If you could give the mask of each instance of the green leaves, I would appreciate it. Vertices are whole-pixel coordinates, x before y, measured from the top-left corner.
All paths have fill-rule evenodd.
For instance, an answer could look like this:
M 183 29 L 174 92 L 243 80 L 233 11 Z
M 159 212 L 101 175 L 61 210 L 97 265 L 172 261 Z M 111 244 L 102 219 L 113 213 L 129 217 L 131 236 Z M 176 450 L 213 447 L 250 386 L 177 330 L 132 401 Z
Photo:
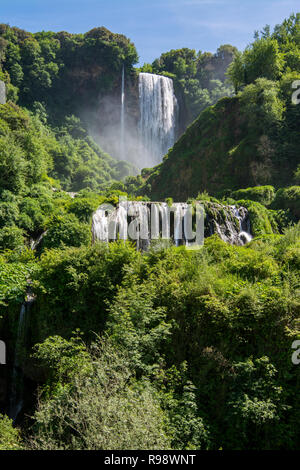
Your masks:
M 22 302 L 24 300 L 27 282 L 29 276 L 31 271 L 31 266 L 19 263 L 7 263 L 0 259 L 0 304 L 4 304 L 9 301 L 13 300 Z
M 0 451 L 11 450 L 21 450 L 25 447 L 21 444 L 20 431 L 16 428 L 14 428 L 11 420 L 5 415 L 0 414 Z

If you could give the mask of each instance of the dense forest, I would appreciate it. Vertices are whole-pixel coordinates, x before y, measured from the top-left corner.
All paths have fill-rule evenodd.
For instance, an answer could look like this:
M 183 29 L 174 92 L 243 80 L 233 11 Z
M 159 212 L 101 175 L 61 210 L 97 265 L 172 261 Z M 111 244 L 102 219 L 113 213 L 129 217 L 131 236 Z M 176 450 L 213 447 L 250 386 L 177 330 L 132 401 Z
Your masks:
M 96 28 L 84 34 L 42 32 L 33 34 L 4 24 L 0 25 L 0 79 L 6 83 L 7 102 L 0 105 L 0 338 L 7 346 L 7 365 L 0 365 L 0 450 L 168 449 L 183 450 L 299 450 L 299 400 L 300 366 L 292 362 L 292 343 L 300 338 L 300 162 L 299 105 L 292 101 L 293 83 L 300 79 L 300 13 L 274 27 L 255 34 L 254 42 L 241 52 L 231 45 L 222 45 L 214 55 L 187 49 L 172 50 L 140 68 L 133 68 L 139 59 L 134 44 L 123 35 L 114 34 L 104 28 Z M 133 86 L 140 71 L 172 77 L 181 110 L 181 136 L 156 168 L 145 168 L 137 177 L 131 164 L 111 157 L 92 138 L 79 109 L 95 107 L 95 98 L 119 90 L 123 64 Z M 207 218 L 219 220 L 230 207 L 247 209 L 253 239 L 241 247 L 223 241 L 217 233 L 208 234 L 199 250 L 157 242 L 145 252 L 137 250 L 132 241 L 108 243 L 92 240 L 92 216 L 101 203 L 116 204 L 120 195 L 136 201 L 202 202 Z

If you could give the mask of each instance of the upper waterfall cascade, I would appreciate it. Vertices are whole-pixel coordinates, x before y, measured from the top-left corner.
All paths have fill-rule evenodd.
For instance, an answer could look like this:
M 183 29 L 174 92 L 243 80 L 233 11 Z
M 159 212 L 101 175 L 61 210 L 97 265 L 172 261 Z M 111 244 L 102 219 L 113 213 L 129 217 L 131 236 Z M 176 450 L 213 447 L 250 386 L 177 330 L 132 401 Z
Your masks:
M 178 114 L 178 105 L 173 86 L 173 80 L 167 77 L 148 73 L 139 73 L 139 96 L 140 110 L 139 133 L 141 145 L 141 153 L 143 157 L 143 166 L 154 166 L 162 162 L 162 158 L 173 145 L 175 141 L 176 137 Z

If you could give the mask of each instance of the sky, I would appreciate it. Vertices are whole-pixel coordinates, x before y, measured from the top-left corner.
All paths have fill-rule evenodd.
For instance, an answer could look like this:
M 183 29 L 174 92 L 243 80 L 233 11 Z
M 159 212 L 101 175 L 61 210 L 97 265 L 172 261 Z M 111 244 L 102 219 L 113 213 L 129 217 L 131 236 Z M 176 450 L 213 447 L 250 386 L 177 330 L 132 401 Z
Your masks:
M 60 31 L 64 30 L 73 33 L 84 33 L 95 27 L 104 26 L 114 32 L 126 35 L 135 43 L 140 59 L 140 64 L 146 62 L 150 63 L 162 53 L 172 49 L 186 47 L 203 51 L 215 52 L 221 44 L 231 44 L 243 50 L 253 39 L 254 30 L 261 30 L 267 23 L 272 27 L 281 22 L 292 13 L 300 10 L 299 0 L 109 0 L 0 0 L 0 23 L 5 23 L 34 32 L 45 30 Z

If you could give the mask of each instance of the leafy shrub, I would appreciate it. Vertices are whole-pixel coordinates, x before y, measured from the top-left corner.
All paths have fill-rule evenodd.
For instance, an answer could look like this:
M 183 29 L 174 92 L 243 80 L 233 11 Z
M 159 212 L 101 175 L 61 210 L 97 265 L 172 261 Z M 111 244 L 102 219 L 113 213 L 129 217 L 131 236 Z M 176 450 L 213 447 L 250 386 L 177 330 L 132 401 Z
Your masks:
M 71 214 L 64 216 L 56 216 L 51 220 L 50 225 L 44 238 L 43 244 L 44 248 L 56 248 L 64 246 L 71 246 L 78 247 L 82 245 L 88 245 L 91 241 L 91 233 L 90 226 L 86 224 L 79 222 L 75 215 Z
M 271 234 L 277 230 L 277 225 L 274 217 L 271 211 L 269 211 L 260 203 L 248 200 L 239 200 L 238 203 L 239 205 L 247 208 L 249 215 L 251 226 L 251 231 L 254 236 L 258 236 L 266 234 Z
M 14 225 L 10 225 L 12 226 L 6 226 L 0 229 L 0 250 L 4 250 L 8 249 L 13 250 L 17 250 L 24 247 L 24 238 L 22 229 L 21 229 Z
M 58 450 L 100 450 L 117 449 L 121 450 L 148 449 L 166 449 L 170 447 L 170 441 L 166 432 L 167 421 L 160 407 L 154 391 L 149 383 L 135 381 L 132 372 L 128 366 L 128 359 L 121 351 L 117 351 L 106 341 L 93 344 L 89 354 L 84 355 L 84 351 L 81 347 L 81 368 L 76 367 L 76 373 L 73 369 L 73 362 L 76 366 L 79 349 L 73 341 L 69 342 L 60 338 L 53 338 L 50 345 L 50 339 L 45 343 L 38 346 L 35 357 L 42 359 L 44 364 L 58 370 L 62 367 L 65 373 L 64 377 L 60 376 L 60 380 L 52 397 L 41 401 L 39 408 L 35 414 L 35 433 L 29 446 L 35 449 Z M 59 348 L 59 354 L 55 355 L 56 361 L 51 360 L 56 343 L 64 346 Z
M 12 421 L 7 416 L 0 414 L 0 451 L 9 450 L 21 450 L 22 448 L 19 430 L 13 427 Z
M 293 186 L 288 188 L 282 188 L 277 191 L 275 199 L 273 203 L 273 207 L 277 209 L 282 209 L 289 210 L 295 218 L 296 220 L 300 220 L 300 186 Z
M 268 206 L 271 204 L 275 196 L 275 190 L 273 186 L 259 186 L 245 189 L 241 189 L 232 193 L 232 197 L 236 200 L 242 200 L 240 199 L 250 200 L 258 202 L 263 205 Z

